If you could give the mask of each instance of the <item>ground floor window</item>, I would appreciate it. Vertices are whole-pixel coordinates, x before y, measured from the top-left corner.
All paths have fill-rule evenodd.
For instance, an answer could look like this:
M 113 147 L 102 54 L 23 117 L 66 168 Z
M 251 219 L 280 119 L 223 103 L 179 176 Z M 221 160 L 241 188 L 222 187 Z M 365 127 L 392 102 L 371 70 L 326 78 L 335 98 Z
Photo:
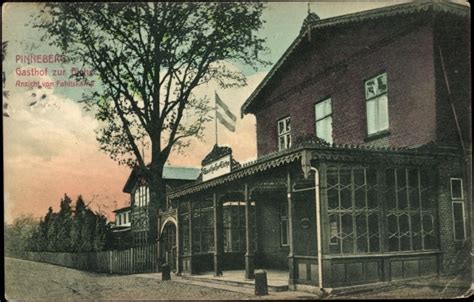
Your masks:
M 385 191 L 387 210 L 386 216 L 388 229 L 388 241 L 389 251 L 423 250 L 436 248 L 436 243 L 434 231 L 434 214 L 427 172 L 416 168 L 400 168 L 398 169 L 387 169 L 385 172 L 386 186 L 387 190 Z
M 142 246 L 147 244 L 148 240 L 148 233 L 147 231 L 139 230 L 141 231 L 136 231 L 132 233 L 134 240 L 135 246 Z
M 241 201 L 227 201 L 223 203 L 223 213 L 224 235 L 224 252 L 242 252 L 246 250 L 245 241 L 245 237 L 246 233 L 245 228 L 245 203 Z
M 214 231 L 213 204 L 212 200 L 203 200 L 205 201 L 196 202 L 192 203 L 192 253 L 206 253 L 214 251 Z
M 335 254 L 368 253 L 388 251 L 428 250 L 437 248 L 435 232 L 435 218 L 428 172 L 419 168 L 392 168 L 378 171 L 374 168 L 358 166 L 329 165 L 327 169 L 327 192 L 330 252 Z M 386 238 L 381 237 L 383 227 L 386 231 Z M 382 247 L 383 240 L 387 240 L 387 248 Z
M 330 249 L 331 253 L 359 253 L 380 252 L 379 206 L 377 194 L 376 170 L 363 167 L 329 166 L 327 170 L 327 185 L 328 207 L 330 230 Z

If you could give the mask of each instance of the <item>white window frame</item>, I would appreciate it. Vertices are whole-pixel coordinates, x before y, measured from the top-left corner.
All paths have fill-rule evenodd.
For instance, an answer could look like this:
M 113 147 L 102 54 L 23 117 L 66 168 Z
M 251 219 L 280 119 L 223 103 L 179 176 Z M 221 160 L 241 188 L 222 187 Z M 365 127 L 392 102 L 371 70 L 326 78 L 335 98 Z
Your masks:
M 140 185 L 136 187 L 136 188 L 134 196 L 135 205 L 138 207 L 143 207 L 148 205 L 149 203 L 150 198 L 149 187 L 145 185 Z
M 329 143 L 332 144 L 333 142 L 333 137 L 332 118 L 332 100 L 329 96 L 329 98 L 324 99 L 316 103 L 314 107 L 315 117 L 315 133 L 317 137 L 325 140 Z M 329 141 L 322 137 L 318 135 L 318 129 L 317 125 L 319 121 L 320 122 L 326 120 L 326 119 L 330 119 L 331 129 L 331 134 L 330 139 Z M 317 109 L 318 105 L 328 101 L 329 101 L 330 112 L 322 117 L 318 119 L 317 116 Z
M 280 151 L 288 149 L 291 147 L 291 121 L 290 116 L 288 116 L 278 120 L 277 122 L 278 150 Z M 283 138 L 283 146 L 281 143 L 281 138 Z
M 388 88 L 388 84 L 387 73 L 383 72 L 375 76 L 364 81 L 365 102 L 366 112 L 366 119 L 367 135 L 370 136 L 378 134 L 389 130 L 389 113 Z M 369 109 L 368 102 L 376 102 L 377 110 L 377 114 L 374 118 L 374 131 L 370 132 L 369 123 Z M 385 98 L 387 103 L 386 115 L 387 122 L 385 127 L 380 126 L 380 118 L 381 114 L 379 108 L 382 98 Z M 385 77 L 385 90 L 379 91 L 378 86 L 378 78 Z M 369 96 L 368 89 L 369 86 L 367 84 L 371 81 L 375 81 L 376 84 L 374 85 L 375 89 L 374 94 Z
M 455 241 L 465 241 L 467 237 L 466 230 L 466 220 L 465 209 L 464 196 L 463 179 L 461 178 L 450 178 L 450 190 L 452 205 L 452 209 L 453 231 L 453 237 Z M 463 238 L 456 238 L 455 218 L 454 215 L 454 205 L 456 204 L 460 204 L 461 206 L 462 217 L 463 229 Z M 460 183 L 461 197 L 454 197 L 453 194 L 453 181 L 460 181 Z

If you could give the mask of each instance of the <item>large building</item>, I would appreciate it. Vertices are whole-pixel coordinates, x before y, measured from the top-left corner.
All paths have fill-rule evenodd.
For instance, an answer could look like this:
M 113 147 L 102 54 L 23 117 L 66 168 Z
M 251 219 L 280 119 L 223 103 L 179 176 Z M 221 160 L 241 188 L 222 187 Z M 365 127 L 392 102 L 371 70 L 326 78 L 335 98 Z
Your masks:
M 164 244 L 176 247 L 173 254 L 167 249 L 165 260 L 183 274 L 196 274 L 207 271 L 220 275 L 231 269 L 243 269 L 247 279 L 253 278 L 255 267 L 288 271 L 289 287 L 295 289 L 310 286 L 329 288 L 442 274 L 460 274 L 470 266 L 471 157 L 470 26 L 469 7 L 443 2 L 415 2 L 326 19 L 311 12 L 305 20 L 298 36 L 241 108 L 243 114 L 255 114 L 257 123 L 257 160 L 241 165 L 234 160 L 230 148 L 216 146 L 202 163 L 202 172 L 208 175 L 171 191 L 168 195 L 168 209 L 160 212 L 160 227 Z

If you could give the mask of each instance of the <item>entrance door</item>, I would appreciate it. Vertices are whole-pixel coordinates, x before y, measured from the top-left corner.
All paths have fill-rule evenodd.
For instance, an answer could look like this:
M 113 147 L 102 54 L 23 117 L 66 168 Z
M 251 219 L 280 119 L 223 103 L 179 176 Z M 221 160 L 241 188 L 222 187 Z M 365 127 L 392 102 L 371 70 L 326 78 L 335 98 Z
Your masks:
M 177 248 L 176 243 L 176 227 L 173 223 L 169 222 L 164 226 L 163 232 L 165 258 L 166 262 L 170 267 L 171 271 L 176 271 Z

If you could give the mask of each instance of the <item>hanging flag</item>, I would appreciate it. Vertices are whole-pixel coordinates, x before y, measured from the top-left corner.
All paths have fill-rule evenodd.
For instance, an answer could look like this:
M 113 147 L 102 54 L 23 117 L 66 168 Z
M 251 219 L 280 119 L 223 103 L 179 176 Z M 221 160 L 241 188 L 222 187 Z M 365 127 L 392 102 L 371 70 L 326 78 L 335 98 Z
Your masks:
M 237 119 L 235 115 L 231 112 L 229 108 L 220 98 L 217 93 L 215 93 L 216 109 L 216 117 L 219 122 L 226 127 L 229 131 L 234 132 L 235 132 L 235 124 Z M 222 113 L 218 110 L 221 109 Z

